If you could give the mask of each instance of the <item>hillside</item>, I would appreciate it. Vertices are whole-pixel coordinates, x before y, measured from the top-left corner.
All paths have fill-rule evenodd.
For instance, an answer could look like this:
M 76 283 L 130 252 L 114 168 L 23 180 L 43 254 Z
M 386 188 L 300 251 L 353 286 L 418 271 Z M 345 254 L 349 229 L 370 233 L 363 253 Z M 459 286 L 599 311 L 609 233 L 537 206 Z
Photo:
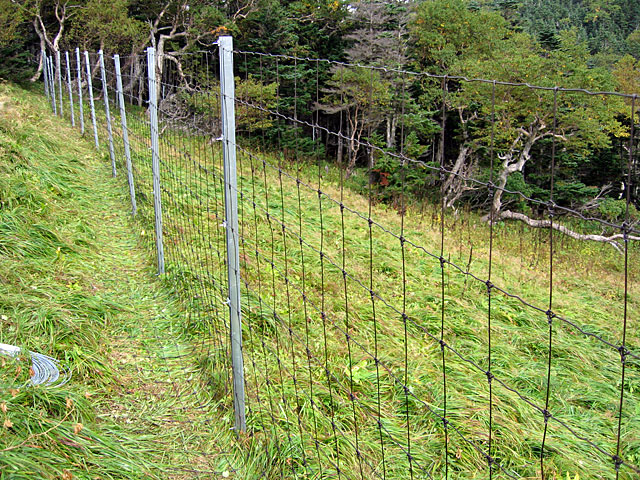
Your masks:
M 621 441 L 624 464 L 620 478 L 634 478 L 626 464 L 640 464 L 638 361 L 628 357 L 625 384 L 621 385 L 619 345 L 625 306 L 623 258 L 611 247 L 554 236 L 553 316 L 549 316 L 549 233 L 503 222 L 492 231 L 476 214 L 466 211 L 451 217 L 428 203 L 399 208 L 354 192 L 339 171 L 321 158 L 294 163 L 254 144 L 252 151 L 239 148 L 239 204 L 248 434 L 236 445 L 229 430 L 233 423 L 229 377 L 220 150 L 207 136 L 168 126 L 161 137 L 167 274 L 157 279 L 153 255 L 151 178 L 145 114 L 132 108 L 129 118 L 139 215 L 130 220 L 125 174 L 113 179 L 101 128 L 102 151 L 97 155 L 90 142 L 50 114 L 43 95 L 6 84 L 2 87 L 1 147 L 0 274 L 9 292 L 1 307 L 3 326 L 0 341 L 51 355 L 69 366 L 73 375 L 66 385 L 54 389 L 24 387 L 28 365 L 6 362 L 2 368 L 2 429 L 0 466 L 8 478 L 214 478 L 234 475 L 240 478 L 406 478 L 409 471 L 422 478 L 489 478 L 484 450 L 488 448 L 500 468 L 493 467 L 494 478 L 538 478 L 541 454 L 550 478 L 616 478 L 611 455 L 615 452 L 620 391 L 625 394 Z M 637 248 L 629 249 L 627 318 L 637 317 Z M 540 410 L 549 382 L 551 419 L 545 449 L 540 448 L 546 424 Z M 637 356 L 640 334 L 637 322 L 629 321 L 626 347 Z M 494 290 L 489 311 L 486 278 L 491 264 Z M 119 131 L 115 128 L 118 172 L 123 170 Z M 493 388 L 485 371 L 490 353 Z M 349 182 L 362 183 L 360 171 Z

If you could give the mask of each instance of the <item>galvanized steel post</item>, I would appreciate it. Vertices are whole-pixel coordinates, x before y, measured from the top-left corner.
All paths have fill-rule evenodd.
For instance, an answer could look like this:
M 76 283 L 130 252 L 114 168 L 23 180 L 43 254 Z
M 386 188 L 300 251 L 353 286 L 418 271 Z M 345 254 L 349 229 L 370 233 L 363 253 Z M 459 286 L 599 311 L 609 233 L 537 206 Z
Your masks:
M 90 102 L 91 115 L 93 126 L 94 137 L 95 145 L 96 149 L 99 149 L 99 144 L 97 127 L 95 111 L 94 99 L 93 94 L 92 79 L 90 61 L 88 52 L 85 50 L 84 52 L 86 67 L 88 89 Z
M 149 47 L 147 51 L 148 80 L 149 92 L 150 136 L 151 134 L 152 167 L 154 202 L 156 244 L 157 250 L 158 274 L 164 274 L 165 270 L 164 259 L 162 221 L 161 190 L 160 185 L 160 168 L 159 145 L 158 116 L 157 93 L 155 48 Z
M 52 57 L 47 57 L 47 64 L 49 72 L 48 79 L 49 77 L 49 88 L 52 95 L 51 98 L 53 114 L 57 116 L 57 103 L 55 91 L 55 83 L 54 76 L 53 61 Z
M 84 134 L 85 130 L 84 121 L 83 105 L 82 88 L 82 72 L 79 48 L 76 48 L 75 53 L 76 53 L 77 71 L 78 102 L 79 108 L 79 113 L 81 134 Z
M 98 52 L 100 65 L 103 91 L 103 96 L 105 108 L 106 120 L 109 145 L 109 152 L 112 165 L 112 176 L 116 178 L 116 163 L 113 139 L 111 118 L 109 104 L 108 88 L 106 80 L 106 75 L 103 51 L 101 50 Z
M 56 53 L 56 61 L 57 77 L 59 96 L 59 110 L 58 114 L 63 117 L 63 95 L 61 68 L 61 57 L 59 49 Z
M 75 119 L 73 101 L 73 97 L 71 79 L 71 73 L 70 66 L 69 55 L 68 51 L 65 51 L 66 66 L 67 76 L 67 83 L 69 98 L 70 105 L 71 123 L 72 126 L 75 126 Z
M 41 51 L 41 58 L 43 77 L 45 93 L 47 100 L 50 100 L 50 97 L 48 81 L 48 71 L 46 61 L 46 55 L 45 50 Z
M 222 114 L 222 135 L 224 166 L 224 188 L 227 262 L 228 276 L 231 348 L 233 379 L 235 426 L 236 433 L 246 431 L 244 376 L 242 346 L 242 333 L 240 291 L 239 242 L 238 218 L 235 123 L 235 102 L 233 60 L 233 42 L 231 36 L 222 36 L 218 40 L 220 63 L 220 75 Z
M 132 215 L 135 216 L 137 212 L 137 207 L 136 203 L 134 182 L 131 162 L 130 149 L 128 134 L 124 96 L 121 76 L 120 59 L 117 53 L 114 57 L 114 62 L 116 77 L 116 85 L 119 101 L 120 113 L 124 148 L 128 180 L 130 196 L 132 207 Z

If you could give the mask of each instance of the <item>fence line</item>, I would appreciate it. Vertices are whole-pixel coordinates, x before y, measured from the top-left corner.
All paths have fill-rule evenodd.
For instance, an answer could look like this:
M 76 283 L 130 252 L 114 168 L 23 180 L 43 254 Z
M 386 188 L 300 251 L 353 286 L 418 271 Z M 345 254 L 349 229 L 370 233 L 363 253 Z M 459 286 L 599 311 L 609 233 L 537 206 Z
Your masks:
M 602 478 L 631 478 L 640 472 L 640 443 L 631 433 L 640 426 L 632 410 L 640 407 L 640 397 L 631 385 L 639 365 L 638 332 L 629 321 L 636 308 L 630 298 L 635 278 L 632 242 L 639 231 L 631 214 L 635 177 L 636 95 L 436 75 L 317 59 L 233 50 L 230 36 L 218 40 L 219 51 L 157 57 L 153 48 L 144 56 L 115 57 L 113 67 L 98 53 L 105 113 L 95 115 L 90 55 L 85 51 L 84 81 L 77 48 L 78 109 L 83 127 L 82 84 L 89 93 L 95 145 L 99 150 L 99 131 L 107 136 L 114 177 L 117 163 L 125 163 L 133 216 L 154 227 L 159 274 L 164 274 L 189 307 L 188 329 L 200 343 L 193 348 L 215 372 L 219 393 L 235 411 L 235 431 L 247 432 L 273 462 L 263 465 L 261 476 L 289 478 L 470 478 L 509 478 L 596 474 Z M 560 109 L 580 108 L 580 96 L 630 100 L 623 223 L 602 219 L 556 202 Z M 549 159 L 550 183 L 548 201 L 512 187 L 495 170 L 507 151 L 498 128 L 499 91 L 509 88 L 539 92 L 539 106 L 550 120 L 549 143 L 537 153 Z M 571 291 L 561 275 L 567 261 L 562 252 L 567 231 L 581 238 L 603 237 L 623 253 L 623 265 L 613 256 L 624 287 L 609 318 L 621 320 L 620 329 L 569 304 Z M 546 265 L 539 278 L 530 275 L 533 291 L 509 280 L 508 249 L 500 237 L 501 203 L 507 194 L 540 209 L 546 221 Z M 416 77 L 438 82 L 440 101 L 432 160 L 412 153 L 408 140 L 408 90 Z M 488 221 L 473 232 L 488 237 L 459 247 L 459 261 L 451 259 L 457 220 L 447 214 L 449 188 L 454 182 L 483 199 Z M 447 155 L 448 143 L 461 127 L 484 129 L 489 178 L 451 164 Z M 393 88 L 399 145 L 381 147 L 374 135 L 381 125 L 362 118 L 380 116 L 376 85 L 387 80 Z M 454 82 L 483 85 L 487 109 L 474 118 L 475 124 L 455 125 Z M 436 193 L 430 234 L 411 211 L 408 179 L 419 171 Z M 63 116 L 60 55 L 58 51 L 55 78 L 52 59 L 45 60 L 45 90 L 55 112 Z M 398 184 L 396 212 L 391 216 L 378 207 L 380 193 L 394 174 Z M 66 77 L 73 125 L 72 71 L 66 51 Z M 365 159 L 360 197 L 350 192 L 359 185 L 354 165 Z M 568 214 L 583 222 L 570 231 L 564 220 Z M 147 93 L 148 113 L 134 104 Z M 336 157 L 337 171 L 329 170 L 326 158 Z M 571 392 L 572 384 L 599 399 Z M 112 116 L 109 107 L 110 96 L 117 103 Z M 58 79 L 59 108 L 53 78 Z M 593 234 L 593 226 L 609 231 Z

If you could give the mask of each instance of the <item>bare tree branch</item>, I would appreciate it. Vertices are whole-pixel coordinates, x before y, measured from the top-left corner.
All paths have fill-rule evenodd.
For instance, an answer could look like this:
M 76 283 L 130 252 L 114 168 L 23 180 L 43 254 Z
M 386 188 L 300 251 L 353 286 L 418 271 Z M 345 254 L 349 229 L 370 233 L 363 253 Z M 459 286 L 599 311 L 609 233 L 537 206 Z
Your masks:
M 505 210 L 497 214 L 496 220 L 518 220 L 533 228 L 551 228 L 577 240 L 599 242 L 608 244 L 615 248 L 618 252 L 623 253 L 622 245 L 617 240 L 622 240 L 626 237 L 623 233 L 614 234 L 609 236 L 592 234 L 581 234 L 572 230 L 561 224 L 547 220 L 537 220 L 521 213 Z M 640 240 L 640 237 L 628 235 L 626 239 L 636 241 Z

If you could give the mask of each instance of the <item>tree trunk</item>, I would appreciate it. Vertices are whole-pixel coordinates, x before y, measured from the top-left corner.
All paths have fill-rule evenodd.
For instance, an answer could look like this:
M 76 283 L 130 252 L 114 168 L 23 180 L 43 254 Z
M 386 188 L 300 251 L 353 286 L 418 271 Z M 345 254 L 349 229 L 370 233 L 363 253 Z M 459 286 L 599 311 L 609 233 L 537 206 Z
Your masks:
M 499 213 L 502 207 L 502 203 L 501 198 L 509 176 L 513 173 L 522 171 L 526 163 L 530 158 L 530 152 L 532 147 L 539 138 L 537 135 L 540 132 L 538 126 L 534 126 L 531 132 L 521 132 L 517 139 L 514 141 L 510 150 L 503 158 L 502 170 L 499 175 L 492 204 L 492 208 L 495 214 Z M 517 160 L 513 161 L 518 144 L 521 142 L 523 136 L 526 137 L 521 151 L 517 156 Z
M 445 206 L 448 208 L 452 207 L 465 190 L 464 168 L 467 163 L 467 159 L 472 149 L 469 144 L 463 144 L 460 148 L 458 156 L 443 186 L 443 189 L 445 197 Z
M 32 82 L 36 82 L 40 77 L 41 73 L 43 69 L 44 59 L 42 54 L 46 49 L 46 40 L 44 34 L 38 27 L 38 21 L 36 17 L 33 21 L 34 28 L 39 38 L 40 42 L 40 50 L 41 52 L 39 56 L 39 61 L 37 70 L 30 80 Z
M 397 117 L 394 113 L 386 117 L 386 147 L 391 150 L 395 145 L 395 139 L 397 127 Z

